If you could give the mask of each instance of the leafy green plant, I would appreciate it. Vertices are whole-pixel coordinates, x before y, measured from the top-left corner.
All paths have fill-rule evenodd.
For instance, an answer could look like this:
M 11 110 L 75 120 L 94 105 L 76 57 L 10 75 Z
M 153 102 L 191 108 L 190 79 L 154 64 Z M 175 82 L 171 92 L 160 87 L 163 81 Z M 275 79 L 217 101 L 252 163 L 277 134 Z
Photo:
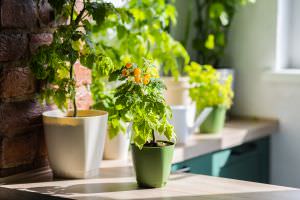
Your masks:
M 224 54 L 224 51 L 227 45 L 228 35 L 229 29 L 235 14 L 240 7 L 248 4 L 249 3 L 255 3 L 256 0 L 196 0 L 197 12 L 197 18 L 195 24 L 197 31 L 196 36 L 193 42 L 193 48 L 198 51 L 199 62 L 202 64 L 209 64 L 214 66 L 218 66 Z
M 162 69 L 166 75 L 170 73 L 177 78 L 183 70 L 184 65 L 188 64 L 190 58 L 184 47 L 169 34 L 167 30 L 171 24 L 175 25 L 177 12 L 172 0 L 168 3 L 164 0 L 129 0 L 121 9 L 123 10 L 121 17 L 117 17 L 113 12 L 104 23 L 102 27 L 95 36 L 98 40 L 102 47 L 106 52 L 106 54 L 112 58 L 113 62 L 116 66 L 121 66 L 128 62 L 133 61 L 139 65 L 143 65 L 143 58 L 152 59 L 156 65 Z
M 183 73 L 183 67 L 188 64 L 190 59 L 188 54 L 180 42 L 176 41 L 168 32 L 168 27 L 172 24 L 176 24 L 176 10 L 172 0 L 168 3 L 164 0 L 129 0 L 125 6 L 118 9 L 121 14 L 111 13 L 100 28 L 93 31 L 95 39 L 104 51 L 106 56 L 110 57 L 115 66 L 121 66 L 134 60 L 136 64 L 140 66 L 144 65 L 144 57 L 153 60 L 156 65 L 163 69 L 164 74 L 171 74 L 176 77 Z M 114 110 L 115 100 L 113 97 L 115 92 L 113 87 L 108 87 L 110 84 L 106 78 L 93 75 L 93 80 L 92 91 L 93 97 L 95 104 L 92 106 L 97 109 L 105 109 L 110 113 L 109 118 L 109 136 L 112 138 L 119 133 L 125 133 L 126 128 L 124 123 L 124 119 L 117 120 L 112 118 Z
M 157 145 L 154 134 L 155 131 L 165 136 L 169 140 L 175 137 L 173 126 L 169 124 L 168 119 L 172 116 L 170 108 L 166 103 L 163 96 L 163 91 L 165 87 L 161 80 L 159 79 L 157 69 L 153 64 L 146 60 L 144 64 L 140 66 L 136 64 L 128 63 L 119 70 L 112 74 L 111 75 L 111 79 L 123 81 L 123 83 L 117 87 L 114 95 L 115 99 L 115 113 L 110 113 L 112 120 L 112 126 L 120 119 L 125 119 L 126 122 L 132 122 L 132 140 L 137 147 L 142 148 L 145 144 L 149 143 L 153 145 Z
M 192 86 L 189 91 L 191 97 L 196 103 L 197 110 L 200 111 L 206 107 L 223 106 L 227 108 L 227 109 L 231 107 L 233 95 L 232 87 L 232 76 L 228 76 L 223 82 L 220 79 L 220 75 L 218 71 L 209 65 L 199 65 L 198 63 L 192 62 L 189 66 L 185 67 L 187 72 L 190 77 L 190 82 Z
M 81 5 L 75 0 L 63 0 L 59 1 L 53 0 L 49 0 L 49 2 L 56 12 L 56 20 L 60 23 L 54 31 L 52 44 L 48 46 L 42 46 L 34 56 L 32 56 L 31 63 L 31 68 L 36 77 L 44 82 L 44 87 L 42 88 L 41 99 L 49 102 L 53 102 L 61 109 L 66 109 L 68 106 L 68 100 L 72 100 L 74 109 L 73 116 L 76 116 L 77 112 L 76 102 L 75 98 L 76 94 L 73 65 L 76 61 L 80 60 L 81 64 L 93 70 L 93 75 L 99 77 L 107 75 L 113 70 L 114 66 L 112 60 L 104 54 L 100 44 L 93 40 L 93 34 L 94 29 L 101 28 L 107 17 L 113 13 L 119 13 L 118 9 L 115 9 L 113 5 L 109 3 L 105 3 L 100 0 L 95 1 L 85 0 L 81 1 Z

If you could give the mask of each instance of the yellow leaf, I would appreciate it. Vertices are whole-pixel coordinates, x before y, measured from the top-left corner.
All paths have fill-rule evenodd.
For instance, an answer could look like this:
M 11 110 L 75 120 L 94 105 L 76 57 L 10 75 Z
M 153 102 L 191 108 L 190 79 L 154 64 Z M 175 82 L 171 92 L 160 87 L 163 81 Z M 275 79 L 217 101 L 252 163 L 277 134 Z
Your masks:
M 215 43 L 215 36 L 213 34 L 209 34 L 207 39 L 205 43 L 205 47 L 208 49 L 214 49 Z

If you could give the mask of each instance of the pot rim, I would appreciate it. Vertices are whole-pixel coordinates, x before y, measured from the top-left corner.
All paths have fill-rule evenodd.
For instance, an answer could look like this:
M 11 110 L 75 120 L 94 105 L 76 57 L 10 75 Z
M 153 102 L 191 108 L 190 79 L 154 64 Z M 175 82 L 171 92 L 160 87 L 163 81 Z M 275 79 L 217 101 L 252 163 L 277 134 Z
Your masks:
M 70 116 L 67 116 L 67 113 L 62 111 L 58 109 L 54 109 L 56 110 L 46 111 L 42 113 L 43 117 L 50 118 L 55 119 L 53 118 L 70 119 L 84 119 L 91 118 L 102 117 L 108 115 L 108 112 L 101 110 L 79 110 L 77 111 L 79 115 L 79 116 L 74 117 Z M 72 113 L 72 111 L 69 111 L 69 113 Z M 80 115 L 84 115 L 85 116 L 80 116 Z
M 158 140 L 155 142 L 162 142 L 170 144 L 166 146 L 160 146 L 162 147 L 157 146 L 155 147 L 147 146 L 143 146 L 142 150 L 144 148 L 149 148 L 147 149 L 154 148 L 152 149 L 162 148 L 166 148 L 170 147 L 175 146 L 175 142 L 173 142 L 165 140 Z M 134 143 L 131 143 L 131 146 L 134 146 L 138 148 Z
M 175 77 L 171 76 L 161 76 L 162 80 L 165 81 L 178 83 L 179 82 L 188 82 L 190 78 L 189 76 L 179 76 L 177 81 L 176 82 Z

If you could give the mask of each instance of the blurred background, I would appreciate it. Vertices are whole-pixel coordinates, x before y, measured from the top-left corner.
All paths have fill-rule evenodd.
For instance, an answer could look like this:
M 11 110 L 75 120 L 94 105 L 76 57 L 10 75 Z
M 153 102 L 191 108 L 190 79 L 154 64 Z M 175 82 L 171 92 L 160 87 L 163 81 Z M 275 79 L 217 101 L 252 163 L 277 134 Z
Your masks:
M 300 78 L 300 44 L 299 46 L 300 23 L 299 18 L 300 2 L 296 0 L 258 0 L 254 3 L 240 8 L 233 20 L 229 32 L 228 44 L 221 62 L 223 66 L 228 66 L 235 69 L 235 98 L 232 112 L 238 115 L 264 117 L 269 118 L 279 119 L 280 123 L 280 128 L 279 133 L 271 136 L 271 183 L 276 184 L 289 186 L 300 187 L 300 175 L 298 170 L 300 167 L 299 148 L 300 134 L 299 112 L 300 92 L 299 88 Z M 185 40 L 187 23 L 194 23 L 197 19 L 197 7 L 193 1 L 176 0 L 176 7 L 178 10 L 178 23 L 177 27 L 172 28 L 172 34 L 181 41 Z M 193 39 L 198 35 L 196 27 L 191 24 L 188 36 L 188 50 L 194 60 L 198 60 L 197 52 L 193 47 Z

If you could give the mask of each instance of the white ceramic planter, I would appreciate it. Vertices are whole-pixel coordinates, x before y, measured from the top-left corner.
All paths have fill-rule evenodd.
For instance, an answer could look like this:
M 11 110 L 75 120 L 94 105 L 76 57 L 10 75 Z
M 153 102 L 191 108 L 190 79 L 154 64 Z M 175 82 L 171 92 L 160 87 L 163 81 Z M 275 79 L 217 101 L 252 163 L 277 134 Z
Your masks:
M 46 143 L 48 149 L 48 153 L 50 164 L 55 176 L 70 178 L 89 178 L 98 175 L 99 171 L 100 162 L 102 159 L 107 126 L 107 121 L 108 113 L 104 111 L 88 110 L 78 111 L 78 117 L 66 117 L 65 114 L 58 110 L 43 112 L 43 119 Z
M 168 105 L 183 105 L 188 106 L 192 104 L 192 101 L 189 95 L 189 87 L 190 89 L 189 78 L 187 77 L 180 77 L 178 81 L 175 81 L 173 77 L 164 77 L 162 78 L 167 88 L 167 89 L 164 93 L 165 98 Z
M 104 159 L 107 160 L 125 160 L 128 158 L 128 154 L 130 142 L 130 135 L 128 134 L 119 133 L 118 135 L 111 139 L 107 136 L 106 138 L 104 152 Z

